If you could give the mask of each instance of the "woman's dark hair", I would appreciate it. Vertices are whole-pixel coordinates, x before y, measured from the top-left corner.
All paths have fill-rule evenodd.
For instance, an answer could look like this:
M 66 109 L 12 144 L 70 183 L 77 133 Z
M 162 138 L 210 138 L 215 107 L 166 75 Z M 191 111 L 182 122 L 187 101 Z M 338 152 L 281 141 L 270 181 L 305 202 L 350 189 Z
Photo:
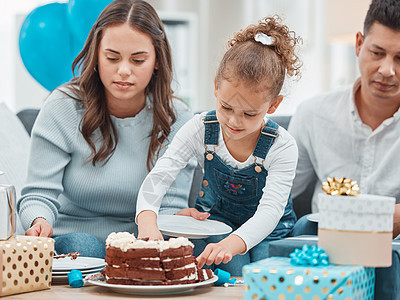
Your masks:
M 82 50 L 71 65 L 74 73 L 79 71 L 80 75 L 72 79 L 69 86 L 76 100 L 81 102 L 85 110 L 81 123 L 81 133 L 92 150 L 92 154 L 87 160 L 94 165 L 98 162 L 107 162 L 115 151 L 118 141 L 117 131 L 111 119 L 107 106 L 104 87 L 97 71 L 99 45 L 103 36 L 105 29 L 111 26 L 125 23 L 149 36 L 152 40 L 156 55 L 157 69 L 154 73 L 145 91 L 146 96 L 151 93 L 153 100 L 153 125 L 147 159 L 147 168 L 151 169 L 163 143 L 170 133 L 172 125 L 176 120 L 172 102 L 173 96 L 173 91 L 171 87 L 172 75 L 172 58 L 170 45 L 167 39 L 163 24 L 153 7 L 145 1 L 139 0 L 117 0 L 110 3 L 102 12 L 93 26 Z M 102 137 L 102 144 L 97 150 L 95 146 L 94 133 L 98 128 Z

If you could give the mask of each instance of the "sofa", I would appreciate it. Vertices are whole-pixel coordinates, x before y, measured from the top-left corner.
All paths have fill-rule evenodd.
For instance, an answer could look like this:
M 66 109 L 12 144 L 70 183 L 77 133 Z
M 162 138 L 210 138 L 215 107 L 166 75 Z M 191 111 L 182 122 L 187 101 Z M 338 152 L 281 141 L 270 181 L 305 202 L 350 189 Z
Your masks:
M 311 201 L 316 180 L 316 177 L 312 182 L 310 182 L 306 189 L 304 193 L 293 199 L 293 203 L 295 212 L 297 217 L 299 218 L 306 214 L 311 213 Z M 21 121 L 30 136 L 32 128 L 38 113 L 39 113 L 39 109 L 24 109 L 17 113 L 17 115 Z M 200 190 L 203 174 L 201 169 L 198 165 L 195 170 L 191 188 L 189 196 L 189 206 L 193 207 L 198 193 Z M 287 129 L 290 122 L 291 116 L 285 116 L 282 115 L 278 116 L 271 116 L 270 118 L 284 128 Z

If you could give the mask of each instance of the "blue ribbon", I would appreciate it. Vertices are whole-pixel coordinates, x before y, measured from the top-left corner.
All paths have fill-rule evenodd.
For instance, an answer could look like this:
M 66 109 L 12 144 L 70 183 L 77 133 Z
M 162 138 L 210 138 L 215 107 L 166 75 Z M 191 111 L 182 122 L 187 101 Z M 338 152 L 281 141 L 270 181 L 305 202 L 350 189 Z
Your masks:
M 290 259 L 291 257 L 290 264 L 298 266 L 325 266 L 329 265 L 329 260 L 327 255 L 322 248 L 314 245 L 310 247 L 308 245 L 304 245 L 301 250 L 296 248 L 295 251 L 290 254 Z

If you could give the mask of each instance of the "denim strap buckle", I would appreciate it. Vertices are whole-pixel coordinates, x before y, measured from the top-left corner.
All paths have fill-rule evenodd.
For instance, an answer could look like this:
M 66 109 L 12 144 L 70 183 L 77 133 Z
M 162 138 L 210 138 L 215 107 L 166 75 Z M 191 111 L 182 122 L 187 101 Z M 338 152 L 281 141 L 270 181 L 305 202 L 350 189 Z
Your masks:
M 206 121 L 203 119 L 203 123 L 218 123 L 218 120 L 214 120 Z
M 263 127 L 269 129 L 276 132 L 276 134 L 268 133 L 270 132 L 264 132 L 262 129 L 261 133 L 268 136 L 274 137 L 278 137 L 279 135 L 279 133 L 277 129 L 275 128 L 267 127 Z
M 207 115 L 202 118 L 204 124 L 205 123 L 218 123 L 218 120 L 216 119 L 213 120 L 212 118 L 210 119 L 212 120 L 206 120 L 206 118 L 209 119 L 211 117 L 215 117 L 217 116 L 215 115 Z

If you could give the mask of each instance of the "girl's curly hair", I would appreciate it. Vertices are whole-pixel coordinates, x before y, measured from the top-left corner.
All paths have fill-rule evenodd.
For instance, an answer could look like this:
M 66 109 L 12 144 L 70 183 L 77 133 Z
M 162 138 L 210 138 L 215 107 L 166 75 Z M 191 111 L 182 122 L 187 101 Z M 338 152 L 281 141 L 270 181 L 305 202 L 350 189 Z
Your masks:
M 302 64 L 299 58 L 296 54 L 297 47 L 301 41 L 299 37 L 285 25 L 281 24 L 281 18 L 277 15 L 265 18 L 255 25 L 251 25 L 235 34 L 233 38 L 228 41 L 228 49 L 223 58 L 219 66 L 216 77 L 217 85 L 223 80 L 244 82 L 247 85 L 257 91 L 263 91 L 268 90 L 269 95 L 273 97 L 278 96 L 281 90 L 286 76 L 300 78 L 300 68 Z M 267 35 L 273 39 L 271 45 L 265 45 L 255 40 L 256 33 L 262 33 Z

